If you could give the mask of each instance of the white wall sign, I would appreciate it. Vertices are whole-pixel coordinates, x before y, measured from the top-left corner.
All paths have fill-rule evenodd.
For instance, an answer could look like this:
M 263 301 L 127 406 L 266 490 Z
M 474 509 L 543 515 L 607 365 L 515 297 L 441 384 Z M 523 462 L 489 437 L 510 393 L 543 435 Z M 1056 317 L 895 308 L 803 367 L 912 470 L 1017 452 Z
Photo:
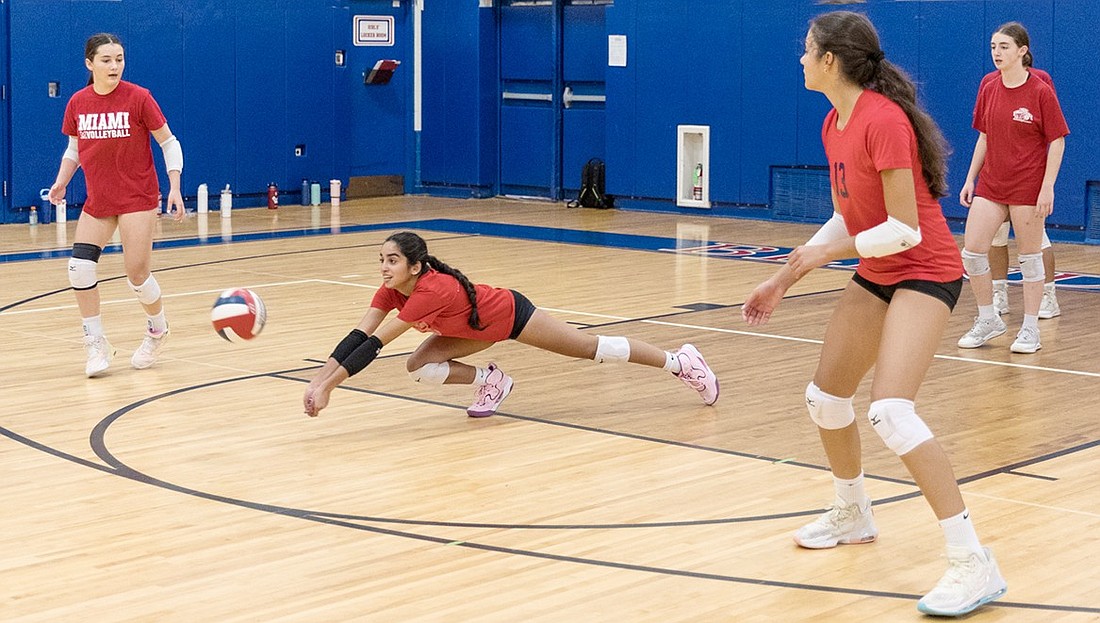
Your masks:
M 608 66 L 613 67 L 627 67 L 627 37 L 624 35 L 608 35 Z
M 386 16 L 356 15 L 353 22 L 354 26 L 354 46 L 394 46 L 394 16 Z

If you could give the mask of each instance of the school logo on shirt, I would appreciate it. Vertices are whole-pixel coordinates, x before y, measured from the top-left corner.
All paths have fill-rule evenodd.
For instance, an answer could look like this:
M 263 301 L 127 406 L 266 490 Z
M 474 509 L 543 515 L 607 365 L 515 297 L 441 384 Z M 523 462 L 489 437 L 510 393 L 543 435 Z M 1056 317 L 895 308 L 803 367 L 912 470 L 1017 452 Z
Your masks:
M 130 136 L 129 111 L 119 111 L 121 112 L 78 114 L 78 130 L 80 139 L 95 139 L 124 138 Z
M 1025 106 L 1013 111 L 1013 121 L 1030 124 L 1033 124 L 1034 118 L 1032 114 Z

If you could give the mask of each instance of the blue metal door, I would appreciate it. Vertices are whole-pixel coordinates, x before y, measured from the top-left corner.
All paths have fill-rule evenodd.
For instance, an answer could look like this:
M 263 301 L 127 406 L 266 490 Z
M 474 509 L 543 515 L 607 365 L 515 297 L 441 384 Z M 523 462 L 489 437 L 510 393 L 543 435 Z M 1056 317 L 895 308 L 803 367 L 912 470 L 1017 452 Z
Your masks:
M 0 59 L 0 223 L 8 223 L 16 220 L 11 212 L 11 189 L 9 160 L 11 148 L 9 94 L 10 90 L 9 71 L 10 56 L 5 53 Z M 8 46 L 10 39 L 8 28 L 8 19 L 7 4 L 5 0 L 0 0 L 0 45 Z
M 500 194 L 554 198 L 576 195 L 581 167 L 589 158 L 604 156 L 604 75 L 606 60 L 605 5 L 583 0 L 505 0 L 500 9 Z

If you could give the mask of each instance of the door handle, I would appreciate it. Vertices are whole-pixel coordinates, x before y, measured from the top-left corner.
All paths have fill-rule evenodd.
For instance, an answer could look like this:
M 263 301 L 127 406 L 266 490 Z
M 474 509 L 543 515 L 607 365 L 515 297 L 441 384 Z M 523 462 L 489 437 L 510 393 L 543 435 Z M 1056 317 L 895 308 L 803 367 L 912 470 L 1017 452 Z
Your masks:
M 552 95 L 548 93 L 525 93 L 504 91 L 502 94 L 502 98 L 506 100 L 542 101 L 552 102 Z
M 575 95 L 571 87 L 566 85 L 563 95 L 563 104 L 565 108 L 570 108 L 573 102 L 606 102 L 606 95 Z

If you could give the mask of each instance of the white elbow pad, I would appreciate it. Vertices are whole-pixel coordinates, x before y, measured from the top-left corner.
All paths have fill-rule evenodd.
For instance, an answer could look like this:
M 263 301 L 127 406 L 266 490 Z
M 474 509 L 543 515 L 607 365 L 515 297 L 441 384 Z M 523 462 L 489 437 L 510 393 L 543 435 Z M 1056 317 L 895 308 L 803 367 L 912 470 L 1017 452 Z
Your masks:
M 845 238 L 849 236 L 845 222 L 841 214 L 834 211 L 831 218 L 823 224 L 819 230 L 807 241 L 806 245 L 822 245 L 837 240 Z
M 78 151 L 78 139 L 70 135 L 67 147 L 63 155 L 63 159 L 68 159 L 77 163 L 78 167 L 80 163 Z
M 167 171 L 175 170 L 182 172 L 183 166 L 183 154 L 181 145 L 174 135 L 170 135 L 167 139 L 159 143 L 163 152 Z
M 919 228 L 914 229 L 890 215 L 886 221 L 870 229 L 861 232 L 855 236 L 855 244 L 857 251 L 861 257 L 881 257 L 905 251 L 919 244 L 921 240 Z

